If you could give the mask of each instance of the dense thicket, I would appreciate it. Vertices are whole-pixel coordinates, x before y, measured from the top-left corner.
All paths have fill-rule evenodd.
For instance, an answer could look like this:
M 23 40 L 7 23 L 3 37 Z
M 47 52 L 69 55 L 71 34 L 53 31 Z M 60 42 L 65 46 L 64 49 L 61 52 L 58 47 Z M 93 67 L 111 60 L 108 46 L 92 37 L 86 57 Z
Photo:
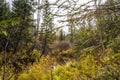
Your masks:
M 3 70 L 2 68 L 3 74 L 3 79 L 6 80 L 10 77 L 8 76 L 7 78 L 7 75 L 10 75 L 12 71 L 12 73 L 16 73 L 16 74 L 21 71 L 22 71 L 23 67 L 27 66 L 28 62 L 32 62 L 35 60 L 31 57 L 33 42 L 33 37 L 34 31 L 33 33 L 34 28 L 32 16 L 33 12 L 32 6 L 31 3 L 30 5 L 31 1 L 25 0 L 14 0 L 12 4 L 12 9 L 10 9 L 10 6 L 4 1 L 2 1 L 1 7 L 0 12 L 1 10 L 0 28 L 1 32 L 0 33 L 0 46 L 1 64 L 0 66 L 3 66 Z M 9 70 L 9 72 L 6 71 Z
M 120 80 L 120 0 L 107 0 L 103 4 L 101 0 L 96 0 L 90 1 L 82 5 L 78 4 L 81 0 L 76 1 L 72 0 L 72 1 L 68 0 L 61 2 L 58 0 L 56 0 L 54 4 L 47 0 L 42 0 L 44 1 L 39 0 L 35 1 L 31 0 L 16 0 L 12 1 L 12 4 L 7 3 L 6 0 L 0 0 L 0 78 L 3 80 Z M 63 20 L 58 20 L 58 25 L 60 24 L 58 27 L 55 22 L 58 18 Z M 65 31 L 65 26 L 68 26 L 69 31 Z M 32 16 L 37 15 L 37 20 Z M 64 26 L 60 25 L 67 24 Z

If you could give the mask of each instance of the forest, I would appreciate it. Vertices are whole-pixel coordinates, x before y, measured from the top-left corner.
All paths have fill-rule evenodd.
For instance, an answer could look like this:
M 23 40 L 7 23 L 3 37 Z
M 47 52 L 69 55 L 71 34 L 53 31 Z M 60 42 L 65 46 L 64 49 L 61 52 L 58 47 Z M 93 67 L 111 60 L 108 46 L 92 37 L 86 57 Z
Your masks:
M 0 0 L 0 80 L 120 80 L 120 0 Z

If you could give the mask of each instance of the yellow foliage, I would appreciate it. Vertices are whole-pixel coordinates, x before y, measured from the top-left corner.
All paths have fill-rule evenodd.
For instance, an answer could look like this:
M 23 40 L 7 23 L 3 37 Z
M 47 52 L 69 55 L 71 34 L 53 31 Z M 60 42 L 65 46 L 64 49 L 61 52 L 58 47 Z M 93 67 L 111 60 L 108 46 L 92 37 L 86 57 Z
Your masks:
M 96 60 L 95 62 L 94 56 L 90 55 L 87 55 L 87 56 L 81 59 L 78 64 L 78 68 L 80 72 L 81 76 L 83 75 L 87 77 L 88 76 L 90 78 L 94 78 L 96 74 L 96 68 L 97 70 L 96 65 L 97 67 L 96 62 Z

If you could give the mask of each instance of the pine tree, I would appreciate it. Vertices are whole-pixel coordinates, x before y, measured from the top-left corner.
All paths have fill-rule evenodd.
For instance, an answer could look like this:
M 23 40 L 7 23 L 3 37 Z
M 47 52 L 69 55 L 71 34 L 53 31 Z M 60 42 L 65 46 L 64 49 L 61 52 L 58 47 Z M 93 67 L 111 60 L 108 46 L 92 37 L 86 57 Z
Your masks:
M 40 34 L 41 32 L 40 36 L 40 40 L 42 45 L 42 55 L 41 56 L 48 53 L 48 52 L 50 48 L 50 46 L 49 46 L 54 40 L 54 33 L 52 32 L 54 32 L 53 28 L 54 30 L 53 25 L 54 27 L 52 20 L 53 22 L 53 18 L 50 11 L 50 5 L 48 1 L 49 0 L 44 0 L 43 3 L 44 4 L 43 11 L 43 23 L 42 24 Z
M 0 56 L 2 56 L 0 62 L 0 69 L 2 66 L 3 70 L 3 78 L 2 76 L 3 80 L 5 80 L 6 74 L 6 59 L 7 61 L 6 54 L 6 50 L 8 42 L 7 38 L 8 39 L 7 33 L 7 29 L 8 25 L 7 25 L 9 20 L 10 12 L 9 6 L 6 2 L 6 0 L 0 0 Z M 1 53 L 4 52 L 4 54 Z
M 18 25 L 16 25 L 16 28 L 17 30 L 15 34 L 16 34 L 18 35 L 14 35 L 14 37 L 13 41 L 16 41 L 12 44 L 14 44 L 14 48 L 15 52 L 19 49 L 20 51 L 20 47 L 25 48 L 31 45 L 26 45 L 32 42 L 33 33 L 32 29 L 33 31 L 34 26 L 33 25 L 33 21 L 31 17 L 32 15 L 32 8 L 30 4 L 29 0 L 21 0 L 23 1 L 19 0 L 14 0 L 13 5 L 13 17 L 17 17 L 18 21 Z
M 0 52 L 2 49 L 2 52 L 6 43 L 6 36 L 7 32 L 6 28 L 5 24 L 6 26 L 8 19 L 9 21 L 10 11 L 8 4 L 4 1 L 6 0 L 0 0 Z
M 28 63 L 32 63 L 36 60 L 32 58 L 33 42 L 33 30 L 34 26 L 33 24 L 33 20 L 31 16 L 33 15 L 32 13 L 33 9 L 32 8 L 31 1 L 29 0 L 14 0 L 13 3 L 11 14 L 11 15 L 8 16 L 3 19 L 5 19 L 2 23 L 2 26 L 3 24 L 5 28 L 4 28 L 6 32 L 5 39 L 5 43 L 3 48 L 5 57 L 1 57 L 3 58 L 1 62 L 3 62 L 0 64 L 4 65 L 4 69 L 3 80 L 9 79 L 7 78 L 11 76 L 5 76 L 10 74 L 12 73 L 7 72 L 6 69 L 10 69 L 9 70 L 16 74 L 23 70 L 28 64 Z M 4 12 L 5 11 L 1 9 L 1 11 L 2 11 Z M 12 70 L 11 71 L 11 66 L 12 66 Z M 2 19 L 0 16 L 1 20 L 2 20 Z M 4 6 L 3 8 L 5 8 Z M 0 42 L 1 44 L 1 40 Z M 9 66 L 8 64 L 9 62 Z
M 59 40 L 61 41 L 65 40 L 65 35 L 63 30 L 61 28 L 59 35 Z
M 9 9 L 9 5 L 4 1 L 6 0 L 0 0 L 0 21 L 8 19 L 9 14 L 10 10 Z

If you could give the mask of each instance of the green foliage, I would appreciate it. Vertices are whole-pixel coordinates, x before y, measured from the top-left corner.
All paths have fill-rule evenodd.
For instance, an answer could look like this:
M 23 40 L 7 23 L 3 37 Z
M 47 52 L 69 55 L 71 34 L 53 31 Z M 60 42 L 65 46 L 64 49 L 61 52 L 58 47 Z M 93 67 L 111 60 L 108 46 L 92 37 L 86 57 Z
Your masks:
M 90 54 L 84 55 L 84 53 L 81 55 L 78 61 L 73 61 L 72 63 L 72 61 L 65 63 L 67 64 L 61 65 L 57 64 L 57 66 L 55 62 L 54 64 L 54 62 L 52 58 L 53 57 L 45 57 L 40 60 L 40 62 L 38 62 L 35 64 L 31 66 L 29 66 L 29 70 L 26 71 L 22 73 L 18 76 L 18 80 L 52 80 L 50 79 L 57 80 L 95 80 L 93 79 L 98 80 L 114 80 L 118 79 L 119 80 L 120 72 L 119 65 L 120 55 L 119 53 L 115 54 L 116 53 L 112 54 L 110 50 L 110 54 L 109 54 L 104 57 L 100 57 L 101 62 L 99 61 L 97 57 L 92 54 Z M 106 52 L 109 53 L 109 50 Z M 52 61 L 53 63 L 50 62 Z M 103 64 L 104 62 L 104 66 Z
M 79 51 L 85 48 L 92 47 L 92 46 L 99 47 L 99 42 L 100 36 L 98 34 L 96 29 L 94 28 L 88 27 L 90 28 L 83 27 L 79 29 L 81 30 L 76 34 L 75 38 L 76 42 L 76 51 Z
M 48 0 L 44 0 L 43 3 L 44 3 L 44 7 L 40 6 L 43 14 L 43 22 L 40 31 L 37 32 L 41 34 L 37 36 L 38 44 L 40 48 L 36 48 L 34 37 L 34 31 L 33 29 L 35 28 L 33 20 L 31 16 L 33 15 L 33 6 L 31 5 L 33 0 L 14 0 L 13 3 L 12 9 L 10 10 L 8 5 L 3 1 L 5 0 L 1 0 L 0 3 L 0 78 L 5 77 L 5 80 L 11 77 L 11 80 L 119 80 L 120 78 L 120 16 L 119 5 L 117 5 L 118 0 L 107 0 L 103 5 L 102 7 L 98 7 L 95 11 L 90 14 L 83 16 L 90 19 L 92 14 L 96 14 L 96 16 L 93 16 L 95 25 L 91 25 L 89 20 L 88 24 L 85 23 L 87 22 L 86 18 L 82 18 L 84 23 L 79 29 L 74 32 L 74 28 L 79 26 L 76 25 L 77 21 L 77 16 L 72 15 L 70 22 L 68 23 L 71 27 L 71 39 L 72 45 L 66 41 L 62 41 L 65 39 L 65 36 L 62 29 L 60 32 L 60 36 L 59 41 L 54 47 L 53 41 L 54 43 L 55 32 L 53 22 L 53 17 Z M 45 53 L 49 53 L 45 56 L 40 57 L 43 54 L 47 54 Z M 76 20 L 74 22 L 74 16 Z M 76 43 L 74 47 L 74 42 Z M 71 49 L 74 48 L 75 46 L 75 49 Z M 100 9 L 103 8 L 102 10 Z
M 18 80 L 24 80 L 24 78 L 27 80 L 50 80 L 52 76 L 53 71 L 52 73 L 53 69 L 52 66 L 54 62 L 53 59 L 52 61 L 50 57 L 47 57 L 43 58 L 45 57 L 41 58 L 40 62 L 34 63 L 33 65 L 29 66 L 29 69 L 25 71 L 18 76 Z M 25 77 L 24 75 L 25 73 Z
M 96 77 L 96 80 L 107 80 L 105 79 L 110 80 L 117 80 L 118 79 L 119 80 L 120 76 L 119 78 L 120 74 L 119 76 L 120 72 L 119 66 L 120 62 L 119 64 L 120 58 L 120 54 L 114 54 L 106 56 L 103 60 L 105 61 L 103 61 L 105 64 L 105 66 L 101 67 L 102 74 Z M 109 56 L 109 57 L 108 58 L 108 56 Z
M 9 19 L 10 13 L 9 6 L 6 2 L 5 4 L 5 0 L 1 0 L 3 1 L 0 1 L 0 23 L 2 20 L 6 20 Z
M 112 48 L 113 49 L 115 53 L 119 53 L 120 51 L 120 37 L 118 35 L 117 37 L 109 41 L 109 44 L 107 46 L 108 48 Z
M 42 55 L 45 55 L 49 53 L 50 50 L 51 52 L 51 46 L 53 45 L 50 45 L 54 42 L 55 38 L 55 34 L 54 30 L 55 32 L 53 20 L 54 16 L 52 14 L 49 1 L 48 0 L 44 0 L 43 2 L 44 6 L 42 9 L 43 13 L 42 12 L 43 20 L 43 21 L 41 25 L 40 30 L 37 30 L 40 32 L 39 41 L 41 45 L 41 51 Z M 38 25 L 37 25 L 39 28 L 39 20 L 41 19 L 38 19 Z M 38 17 L 39 17 L 40 13 L 38 13 Z
M 33 33 L 34 35 L 33 28 L 34 28 L 33 21 L 31 17 L 32 13 L 32 8 L 30 2 L 26 2 L 26 0 L 14 0 L 13 2 L 12 9 L 11 11 L 5 2 L 4 0 L 2 8 L 0 5 L 0 12 L 0 44 L 0 56 L 2 57 L 0 61 L 0 65 L 2 66 L 3 74 L 1 75 L 5 74 L 4 78 L 5 76 L 6 80 L 12 74 L 17 74 L 26 69 L 27 66 L 32 63 L 36 61 L 37 61 L 35 56 L 34 58 L 32 54 L 31 54 L 33 51 Z M 9 70 L 8 72 L 4 72 L 4 70 Z M 8 67 L 3 68 L 6 65 Z M 39 56 L 38 54 L 37 56 Z
M 61 28 L 59 35 L 59 40 L 61 41 L 65 40 L 65 35 L 63 30 Z

